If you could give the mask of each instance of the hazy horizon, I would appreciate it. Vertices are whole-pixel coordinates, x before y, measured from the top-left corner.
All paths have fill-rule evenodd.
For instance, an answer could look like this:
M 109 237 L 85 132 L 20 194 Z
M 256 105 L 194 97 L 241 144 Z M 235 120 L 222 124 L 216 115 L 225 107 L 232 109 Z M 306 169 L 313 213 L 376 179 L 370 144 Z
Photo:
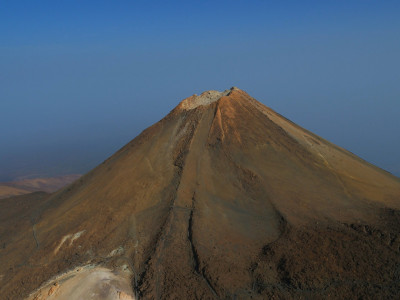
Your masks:
M 352 152 L 364 159 L 400 177 L 400 117 L 400 61 L 398 57 L 400 50 L 400 3 L 396 1 L 310 1 L 264 2 L 228 1 L 192 3 L 178 1 L 164 2 L 152 1 L 134 4 L 123 0 L 117 4 L 100 1 L 83 3 L 76 1 L 58 3 L 47 1 L 41 3 L 5 1 L 0 4 L 0 66 L 2 71 L 0 77 L 0 134 L 2 142 L 0 149 L 0 181 L 7 181 L 23 176 L 50 176 L 86 172 L 100 163 L 149 126 L 161 119 L 185 97 L 208 90 L 224 90 L 234 85 L 246 91 L 253 97 L 299 125 Z

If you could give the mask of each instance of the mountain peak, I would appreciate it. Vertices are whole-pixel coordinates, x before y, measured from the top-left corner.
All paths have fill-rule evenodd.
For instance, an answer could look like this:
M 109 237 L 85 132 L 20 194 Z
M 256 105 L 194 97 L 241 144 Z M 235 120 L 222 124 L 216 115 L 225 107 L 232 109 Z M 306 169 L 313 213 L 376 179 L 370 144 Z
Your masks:
M 51 195 L 38 193 L 0 200 L 0 295 L 5 299 L 31 299 L 81 299 L 98 295 L 104 299 L 169 299 L 173 298 L 192 299 L 250 298 L 257 299 L 280 298 L 352 298 L 356 297 L 399 298 L 400 283 L 392 275 L 397 273 L 400 262 L 400 181 L 352 154 L 291 122 L 239 89 L 233 88 L 222 92 L 208 91 L 185 99 L 166 117 L 152 126 L 96 168 L 67 187 Z
M 208 105 L 217 101 L 221 98 L 225 96 L 229 96 L 231 92 L 235 90 L 240 90 L 236 87 L 231 87 L 231 88 L 221 92 L 214 90 L 209 90 L 204 92 L 199 95 L 195 94 L 185 99 L 180 103 L 179 108 L 186 110 L 191 110 L 200 106 L 204 106 Z

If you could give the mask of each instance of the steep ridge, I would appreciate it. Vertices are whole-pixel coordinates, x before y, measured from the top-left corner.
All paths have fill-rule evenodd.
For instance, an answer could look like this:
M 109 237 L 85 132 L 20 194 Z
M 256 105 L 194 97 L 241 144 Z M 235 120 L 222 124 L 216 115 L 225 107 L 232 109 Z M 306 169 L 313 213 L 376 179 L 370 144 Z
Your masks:
M 50 196 L 33 200 L 25 218 L 32 220 L 26 228 L 16 229 L 7 237 L 0 236 L 0 293 L 7 299 L 19 299 L 31 295 L 31 299 L 52 299 L 63 294 L 68 284 L 55 277 L 79 267 L 85 272 L 93 266 L 97 273 L 112 271 L 121 280 L 107 281 L 107 296 L 153 299 L 168 298 L 263 298 L 267 297 L 290 298 L 396 297 L 400 289 L 400 217 L 400 180 L 350 153 L 303 129 L 258 102 L 240 89 L 233 88 L 223 92 L 210 91 L 185 99 L 162 120 L 149 128 L 103 163 L 71 185 Z M 5 229 L 11 226 L 0 218 L 0 228 Z M 126 288 L 125 277 L 131 281 L 131 290 Z M 89 287 L 93 293 L 98 287 Z M 18 221 L 18 213 L 12 216 Z

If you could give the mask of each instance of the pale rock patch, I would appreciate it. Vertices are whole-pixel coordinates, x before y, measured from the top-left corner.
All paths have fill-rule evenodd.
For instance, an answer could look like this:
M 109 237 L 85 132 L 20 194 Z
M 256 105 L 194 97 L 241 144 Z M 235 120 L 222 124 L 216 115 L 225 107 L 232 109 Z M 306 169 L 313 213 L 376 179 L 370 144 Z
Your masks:
M 69 246 L 72 246 L 73 242 L 80 237 L 86 231 L 84 230 L 82 231 L 80 231 L 74 234 L 69 234 L 64 236 L 61 240 L 57 247 L 56 247 L 54 251 L 54 255 L 56 255 L 64 243 L 68 240 L 69 240 Z
M 119 299 L 124 300 L 134 300 L 134 298 L 130 295 L 129 295 L 122 291 L 118 291 L 118 293 L 117 291 Z
M 63 300 L 73 300 L 84 299 L 93 300 L 97 299 L 114 300 L 134 300 L 135 298 L 131 289 L 129 275 L 117 271 L 113 271 L 104 267 L 89 265 L 87 265 L 59 275 L 46 283 L 28 297 L 28 300 L 50 300 L 54 299 Z
M 222 97 L 227 95 L 235 88 L 232 88 L 221 92 L 213 90 L 203 92 L 201 95 L 196 95 L 196 94 L 183 100 L 181 103 L 180 107 L 186 110 L 190 110 L 200 106 L 205 106 L 217 101 Z
M 122 255 L 124 252 L 124 248 L 121 246 L 119 246 L 119 247 L 113 250 L 109 253 L 107 257 L 112 257 L 118 255 Z

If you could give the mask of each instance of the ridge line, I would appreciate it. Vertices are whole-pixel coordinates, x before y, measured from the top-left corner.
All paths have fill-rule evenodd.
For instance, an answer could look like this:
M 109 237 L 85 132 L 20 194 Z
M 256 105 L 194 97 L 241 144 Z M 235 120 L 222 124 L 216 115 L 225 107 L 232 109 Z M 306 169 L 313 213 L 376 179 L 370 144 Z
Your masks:
M 180 185 L 182 177 L 183 171 L 190 148 L 191 143 L 195 135 L 196 130 L 200 120 L 196 118 L 195 122 L 195 126 L 191 126 L 190 136 L 188 140 L 184 142 L 183 148 L 173 161 L 173 165 L 179 169 L 177 173 L 176 178 L 177 182 L 171 198 L 167 215 L 157 234 L 154 242 L 154 246 L 146 260 L 144 264 L 144 269 L 142 273 L 138 275 L 137 286 L 133 288 L 137 291 L 138 299 L 143 296 L 142 286 L 145 281 L 146 276 L 148 271 L 150 267 L 150 262 L 153 260 L 160 245 L 165 240 L 166 230 L 169 222 L 171 222 L 172 214 Z M 158 272 L 155 281 L 156 281 L 155 286 L 156 290 L 157 298 L 160 298 L 158 289 L 159 285 Z M 163 255 L 161 254 L 156 261 L 158 263 Z M 184 136 L 180 138 L 181 141 L 184 137 Z M 178 140 L 177 144 L 180 142 Z
M 219 299 L 219 297 L 213 286 L 211 284 L 205 273 L 204 269 L 203 267 L 200 271 L 200 259 L 196 248 L 194 244 L 193 237 L 193 214 L 195 206 L 195 192 L 194 190 L 192 197 L 192 205 L 188 222 L 188 238 L 190 246 L 191 246 L 192 256 L 194 264 L 194 269 L 197 274 L 203 278 L 206 284 L 214 296 L 218 299 Z

